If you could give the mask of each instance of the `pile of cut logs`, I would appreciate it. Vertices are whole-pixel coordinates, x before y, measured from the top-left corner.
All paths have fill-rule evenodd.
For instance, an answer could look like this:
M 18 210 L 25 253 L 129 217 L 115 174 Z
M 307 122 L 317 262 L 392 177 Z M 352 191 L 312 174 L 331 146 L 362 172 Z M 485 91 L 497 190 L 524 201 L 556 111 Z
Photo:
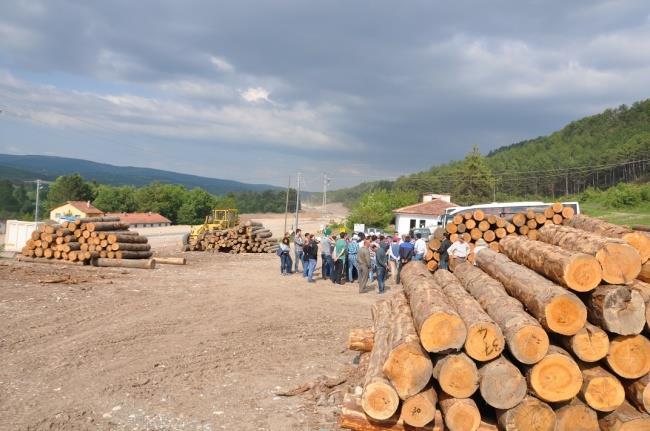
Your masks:
M 272 234 L 270 230 L 264 227 L 262 223 L 253 221 L 247 221 L 232 228 L 221 230 L 208 231 L 191 240 L 189 246 L 190 251 L 211 251 L 235 254 L 252 253 L 274 253 L 279 246 L 277 239 L 272 238 Z
M 505 236 L 500 242 L 500 252 L 484 247 L 475 254 L 475 266 L 468 262 L 457 265 L 453 273 L 442 269 L 432 274 L 418 262 L 408 263 L 401 271 L 402 288 L 372 306 L 373 329 L 350 331 L 348 348 L 366 352 L 368 367 L 360 396 L 347 395 L 342 408 L 341 426 L 357 431 L 414 430 L 598 431 L 650 430 L 650 283 L 649 274 L 650 236 L 584 216 L 574 216 L 566 227 L 555 223 L 540 227 L 537 242 L 526 236 Z
M 121 223 L 119 217 L 95 217 L 91 218 L 83 218 L 59 224 L 41 224 L 38 229 L 34 231 L 22 250 L 22 256 L 32 258 L 39 258 L 75 262 L 88 263 L 95 259 L 104 262 L 108 259 L 148 259 L 153 255 L 147 238 L 129 230 L 128 224 Z
M 540 228 L 547 225 L 559 225 L 572 218 L 575 212 L 572 206 L 565 206 L 561 203 L 557 202 L 538 212 L 532 209 L 503 217 L 492 214 L 487 214 L 482 210 L 468 211 L 457 215 L 443 228 L 437 229 L 432 236 L 428 244 L 428 251 L 424 259 L 431 271 L 435 271 L 438 267 L 440 259 L 439 249 L 443 238 L 443 234 L 447 233 L 451 242 L 455 242 L 461 235 L 469 245 L 472 252 L 467 259 L 473 262 L 474 256 L 473 251 L 476 241 L 482 239 L 495 251 L 499 250 L 498 242 L 506 236 L 524 235 L 533 240 L 538 239 Z

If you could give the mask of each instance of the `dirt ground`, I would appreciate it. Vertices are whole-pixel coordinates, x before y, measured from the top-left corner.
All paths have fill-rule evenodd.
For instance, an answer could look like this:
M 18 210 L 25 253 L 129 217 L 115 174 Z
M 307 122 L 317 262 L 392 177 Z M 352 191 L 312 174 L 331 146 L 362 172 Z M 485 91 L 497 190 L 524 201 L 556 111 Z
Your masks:
M 344 347 L 349 328 L 370 325 L 370 305 L 380 296 L 374 292 L 358 294 L 356 284 L 336 285 L 320 280 L 310 286 L 300 275 L 280 276 L 277 255 L 232 255 L 187 252 L 187 266 L 160 266 L 154 270 L 77 267 L 29 264 L 0 259 L 0 430 L 336 430 L 337 402 L 343 391 L 353 390 L 358 378 L 354 364 L 356 355 Z M 320 376 L 347 379 L 324 396 L 311 392 L 293 397 L 277 396 L 277 392 L 311 382 Z M 150 237 L 151 244 L 159 255 L 177 256 L 178 232 Z

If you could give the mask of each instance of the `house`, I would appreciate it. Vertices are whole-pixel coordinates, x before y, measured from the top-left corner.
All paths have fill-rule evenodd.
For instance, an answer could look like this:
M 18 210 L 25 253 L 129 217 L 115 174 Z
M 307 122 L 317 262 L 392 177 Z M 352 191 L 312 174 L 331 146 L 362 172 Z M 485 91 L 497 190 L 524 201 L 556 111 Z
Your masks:
M 426 194 L 422 197 L 422 202 L 397 209 L 393 211 L 395 215 L 395 228 L 399 235 L 404 235 L 409 233 L 411 229 L 418 228 L 435 228 L 438 224 L 444 214 L 447 208 L 458 206 L 450 201 L 450 195 Z
M 88 201 L 67 201 L 66 203 L 50 211 L 50 220 L 58 221 L 63 218 L 70 217 L 82 218 L 91 217 L 98 217 L 103 215 L 103 212 L 95 207 Z
M 171 226 L 171 221 L 160 214 L 151 212 L 141 213 L 124 213 L 107 213 L 106 216 L 119 217 L 121 222 L 128 224 L 131 228 L 154 227 Z

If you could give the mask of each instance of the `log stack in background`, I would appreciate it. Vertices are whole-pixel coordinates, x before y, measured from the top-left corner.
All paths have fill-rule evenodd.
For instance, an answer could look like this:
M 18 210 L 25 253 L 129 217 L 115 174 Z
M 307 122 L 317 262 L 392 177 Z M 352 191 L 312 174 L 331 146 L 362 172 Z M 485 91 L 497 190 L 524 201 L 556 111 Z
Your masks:
M 544 226 L 553 224 L 558 225 L 565 223 L 574 216 L 574 209 L 570 207 L 565 207 L 560 203 L 554 203 L 546 208 L 541 212 L 536 212 L 531 209 L 525 212 L 519 212 L 505 217 L 489 214 L 479 209 L 458 214 L 443 228 L 437 229 L 430 239 L 428 246 L 429 250 L 425 257 L 428 268 L 433 272 L 438 268 L 440 257 L 439 250 L 444 233 L 448 233 L 452 244 L 459 236 L 463 236 L 465 240 L 470 246 L 471 252 L 467 259 L 473 263 L 475 243 L 482 238 L 493 251 L 499 251 L 499 241 L 505 237 L 521 235 L 536 240 L 539 235 L 539 229 Z
M 381 303 L 382 313 L 373 310 L 374 330 L 355 330 L 350 333 L 349 348 L 372 352 L 373 365 L 366 377 L 361 400 L 349 395 L 343 404 L 341 427 L 366 431 L 397 430 L 508 430 L 588 431 L 650 430 L 650 285 L 637 278 L 644 250 L 637 247 L 646 240 L 638 237 L 631 241 L 625 236 L 629 231 L 590 232 L 562 225 L 561 217 L 539 229 L 538 242 L 525 235 L 505 236 L 500 245 L 500 253 L 487 247 L 476 253 L 475 263 L 458 264 L 453 273 L 439 269 L 433 275 L 419 262 L 408 263 L 401 271 L 402 288 Z M 581 215 L 581 227 L 598 226 Z M 612 243 L 618 251 L 598 253 Z M 552 239 L 555 231 L 571 239 Z M 610 277 L 621 280 L 614 284 L 607 283 Z M 602 260 L 602 254 L 609 254 L 613 260 Z
M 89 263 L 95 259 L 126 259 L 130 260 L 149 259 L 153 255 L 147 238 L 129 230 L 128 224 L 121 223 L 118 217 L 95 217 L 93 218 L 83 218 L 59 224 L 42 224 L 33 233 L 22 250 L 22 256 L 33 258 L 40 258 L 72 262 Z M 140 265 L 134 262 L 135 266 Z
M 208 250 L 233 254 L 254 253 L 274 253 L 279 247 L 278 240 L 273 238 L 270 230 L 264 227 L 261 223 L 253 221 L 247 221 L 232 228 L 220 230 L 207 231 L 194 240 L 190 240 L 189 251 L 206 251 Z

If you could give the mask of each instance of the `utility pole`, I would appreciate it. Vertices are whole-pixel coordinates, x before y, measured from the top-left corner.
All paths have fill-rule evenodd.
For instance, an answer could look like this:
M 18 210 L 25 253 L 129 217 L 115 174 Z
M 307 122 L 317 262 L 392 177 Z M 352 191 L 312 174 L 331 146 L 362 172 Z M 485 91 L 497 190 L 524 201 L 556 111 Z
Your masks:
M 37 178 L 36 183 L 36 196 L 35 215 L 35 222 L 37 223 L 39 219 L 39 206 L 40 194 L 41 180 Z
M 289 200 L 289 196 L 291 181 L 291 177 L 289 176 L 288 184 L 287 188 L 285 206 L 284 231 L 283 234 L 287 232 L 287 220 L 288 210 Z
M 301 179 L 301 172 L 297 172 L 297 186 L 296 201 L 295 220 L 294 231 L 298 228 L 299 214 L 300 201 Z
M 321 216 L 324 220 L 325 218 L 327 213 L 326 209 L 327 201 L 327 187 L 329 183 L 330 180 L 326 173 L 323 173 L 323 190 L 322 205 Z
M 567 197 L 569 194 L 568 186 L 569 188 L 568 181 L 568 170 L 565 175 L 565 193 Z

